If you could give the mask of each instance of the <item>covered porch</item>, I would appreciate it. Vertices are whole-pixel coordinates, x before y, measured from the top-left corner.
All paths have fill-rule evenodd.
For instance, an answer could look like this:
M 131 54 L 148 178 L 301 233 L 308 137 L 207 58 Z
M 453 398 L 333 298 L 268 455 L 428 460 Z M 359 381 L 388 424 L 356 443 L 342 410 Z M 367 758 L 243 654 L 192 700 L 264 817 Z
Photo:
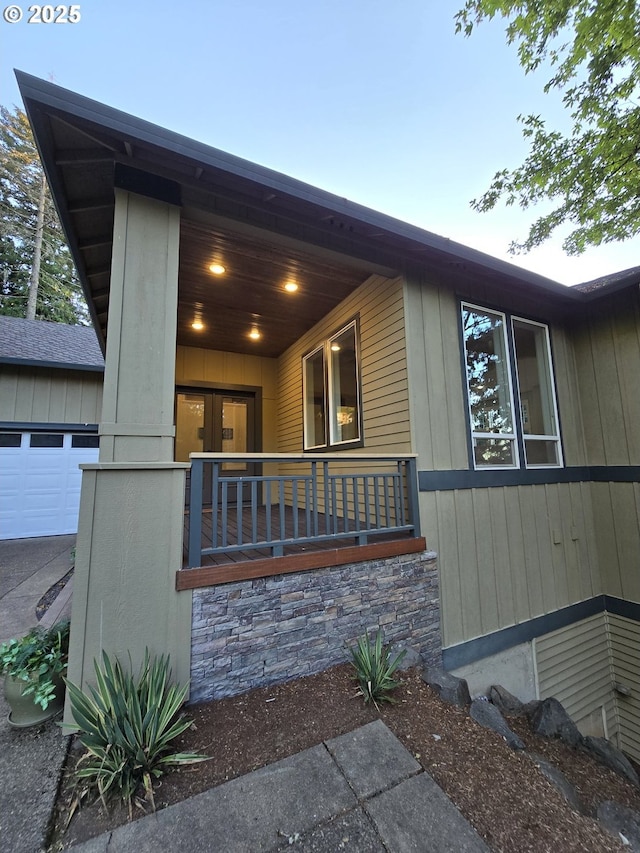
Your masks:
M 58 209 L 77 265 L 106 362 L 98 462 L 84 470 L 78 539 L 70 675 L 79 685 L 92 676 L 92 661 L 104 647 L 119 655 L 149 647 L 171 652 L 178 680 L 190 672 L 191 599 L 187 592 L 212 561 L 253 567 L 263 577 L 287 570 L 286 559 L 308 559 L 313 548 L 329 566 L 335 549 L 357 549 L 362 559 L 375 559 L 377 548 L 425 549 L 419 531 L 409 412 L 401 247 L 409 237 L 395 235 L 385 219 L 333 196 L 21 74 L 20 84 Z M 224 423 L 225 400 L 251 409 L 243 448 L 227 446 L 236 428 Z M 178 397 L 200 398 L 204 419 L 183 442 Z M 189 475 L 187 566 L 184 561 L 185 485 Z M 219 571 L 205 580 L 214 584 L 226 581 Z M 228 451 L 237 458 L 210 458 Z

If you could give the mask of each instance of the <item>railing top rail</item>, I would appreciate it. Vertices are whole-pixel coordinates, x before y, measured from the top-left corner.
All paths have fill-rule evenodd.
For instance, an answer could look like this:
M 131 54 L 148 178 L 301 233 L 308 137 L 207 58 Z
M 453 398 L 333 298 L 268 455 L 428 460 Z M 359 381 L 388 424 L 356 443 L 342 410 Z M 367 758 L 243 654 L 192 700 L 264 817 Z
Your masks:
M 357 453 L 235 453 L 216 452 L 218 453 L 190 453 L 190 459 L 197 459 L 217 461 L 237 461 L 278 462 L 317 461 L 340 462 L 364 462 L 368 461 L 385 462 L 399 461 L 417 458 L 417 453 L 387 454 L 369 453 L 365 454 Z

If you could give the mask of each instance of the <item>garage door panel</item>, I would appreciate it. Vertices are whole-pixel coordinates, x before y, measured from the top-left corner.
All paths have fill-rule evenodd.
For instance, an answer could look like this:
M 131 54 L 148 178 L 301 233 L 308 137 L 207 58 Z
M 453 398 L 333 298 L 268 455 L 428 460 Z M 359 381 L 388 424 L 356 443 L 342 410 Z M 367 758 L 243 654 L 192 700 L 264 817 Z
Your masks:
M 0 539 L 21 538 L 72 533 L 77 532 L 77 524 L 82 474 L 78 466 L 83 463 L 97 462 L 98 449 L 90 447 L 72 448 L 72 434 L 47 434 L 23 433 L 20 447 L 0 447 Z

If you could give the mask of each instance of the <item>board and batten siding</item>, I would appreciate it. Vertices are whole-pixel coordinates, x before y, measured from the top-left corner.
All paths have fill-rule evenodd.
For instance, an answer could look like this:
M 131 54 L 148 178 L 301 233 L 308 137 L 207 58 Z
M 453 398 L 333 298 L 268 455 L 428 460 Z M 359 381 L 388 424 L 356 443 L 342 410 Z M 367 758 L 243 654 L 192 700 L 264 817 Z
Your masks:
M 586 464 L 598 466 L 609 465 L 640 465 L 640 336 L 640 291 L 634 287 L 600 300 L 588 310 L 586 317 L 574 326 L 572 334 L 584 426 L 587 459 Z
M 443 646 L 448 647 L 554 611 L 570 604 L 590 598 L 602 592 L 593 531 L 590 490 L 589 483 L 575 483 L 428 492 L 420 493 L 421 521 L 429 547 L 438 553 L 441 578 Z
M 640 762 L 640 623 L 624 617 L 609 613 L 608 617 L 611 655 L 614 682 L 630 689 L 630 696 L 624 696 L 616 692 L 615 699 L 618 721 L 618 741 L 620 748 L 637 762 Z
M 0 421 L 44 424 L 48 423 L 95 424 L 100 422 L 101 415 L 103 376 L 102 372 L 70 370 L 2 364 L 0 368 Z
M 303 447 L 303 414 L 302 357 L 329 337 L 355 316 L 359 315 L 360 333 L 360 369 L 362 393 L 364 446 L 347 452 L 382 452 L 390 454 L 402 454 L 411 451 L 411 443 L 402 278 L 392 279 L 376 275 L 368 279 L 282 355 L 278 362 L 279 415 L 278 434 L 278 450 L 282 452 L 300 452 Z
M 228 386 L 239 386 L 260 387 L 262 391 L 262 447 L 265 452 L 273 452 L 277 450 L 277 422 L 278 412 L 277 363 L 275 359 L 243 354 L 217 351 L 201 348 L 178 346 L 176 360 L 176 386 L 188 386 L 192 383 L 204 382 L 224 390 Z
M 609 645 L 607 620 L 608 614 L 600 613 L 593 616 L 538 638 L 534 644 L 540 698 L 554 697 L 559 700 L 583 734 L 616 738 L 619 733 L 618 717 L 613 691 L 613 671 Z M 602 727 L 602 708 L 606 715 L 606 731 Z
M 606 482 L 591 484 L 591 488 L 597 549 L 602 577 L 603 592 L 609 595 L 640 603 L 640 482 Z

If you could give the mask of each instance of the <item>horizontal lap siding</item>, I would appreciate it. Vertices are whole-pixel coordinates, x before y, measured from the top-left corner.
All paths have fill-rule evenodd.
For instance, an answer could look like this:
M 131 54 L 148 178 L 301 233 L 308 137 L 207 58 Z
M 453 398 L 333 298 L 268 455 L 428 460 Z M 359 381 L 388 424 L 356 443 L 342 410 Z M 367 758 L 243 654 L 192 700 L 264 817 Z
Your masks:
M 99 423 L 101 414 L 103 374 L 98 372 L 45 369 L 10 365 L 0 365 L 0 399 L 2 403 L 1 420 L 34 423 Z
M 579 724 L 604 706 L 607 720 L 608 735 L 611 739 L 617 735 L 617 719 L 612 689 L 612 671 L 607 632 L 606 615 L 602 613 L 536 639 L 535 645 L 536 660 L 540 697 L 545 698 L 553 696 L 561 702 L 570 716 Z
M 616 702 L 619 725 L 619 738 L 620 748 L 640 763 L 640 623 L 614 614 L 608 614 L 613 672 L 614 681 L 631 689 L 631 694 L 628 698 L 616 693 Z
M 380 276 L 373 276 L 292 346 L 279 360 L 279 401 L 278 450 L 285 452 L 298 452 L 303 446 L 302 373 L 302 357 L 355 316 L 359 314 L 360 330 L 360 360 L 362 391 L 364 446 L 363 452 L 405 453 L 411 450 L 402 280 L 393 280 Z

